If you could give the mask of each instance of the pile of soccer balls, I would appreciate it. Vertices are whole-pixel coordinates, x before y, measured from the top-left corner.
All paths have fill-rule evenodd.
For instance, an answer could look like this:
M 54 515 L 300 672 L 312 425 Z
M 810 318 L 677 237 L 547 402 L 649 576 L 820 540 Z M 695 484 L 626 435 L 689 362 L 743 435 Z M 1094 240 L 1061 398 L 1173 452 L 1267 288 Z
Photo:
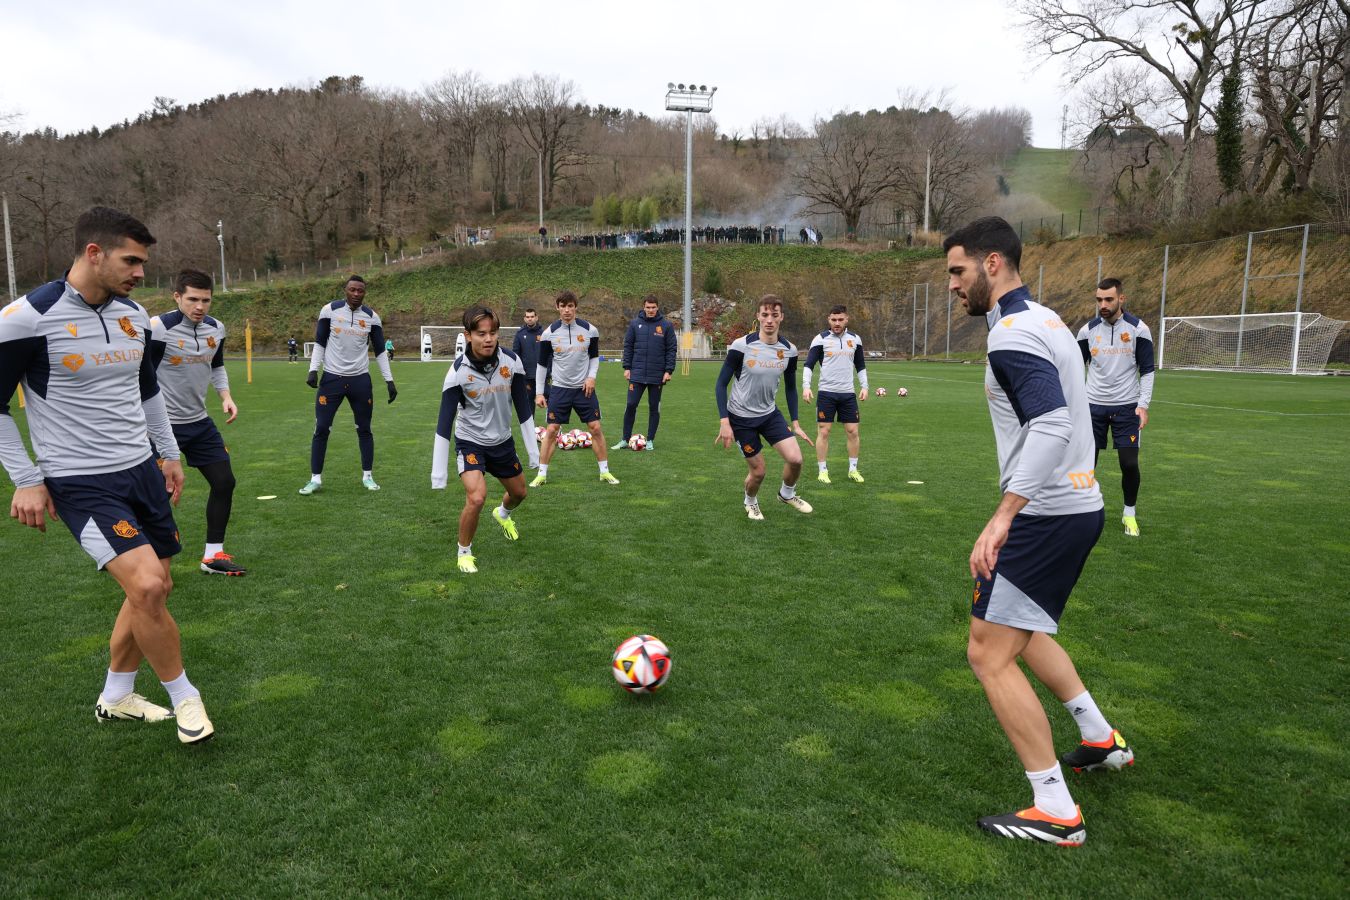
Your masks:
M 628 441 L 628 446 L 630 450 L 637 451 L 641 451 L 645 449 L 647 445 L 646 437 L 641 434 L 633 434 Z
M 593 442 L 591 435 L 588 431 L 581 429 L 574 429 L 567 432 L 560 432 L 557 439 L 559 447 L 564 450 L 568 450 L 591 447 Z
M 670 652 L 666 644 L 654 636 L 642 634 L 631 637 L 622 642 L 614 652 L 612 659 L 611 670 L 615 679 L 623 688 L 631 693 L 640 694 L 655 692 L 663 686 L 670 676 L 672 664 Z

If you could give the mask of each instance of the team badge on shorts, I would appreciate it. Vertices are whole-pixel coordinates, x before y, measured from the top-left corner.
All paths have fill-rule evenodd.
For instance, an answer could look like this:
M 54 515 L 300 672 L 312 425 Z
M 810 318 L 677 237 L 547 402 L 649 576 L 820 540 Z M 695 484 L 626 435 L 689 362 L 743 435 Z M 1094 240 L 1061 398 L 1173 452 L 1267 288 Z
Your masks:
M 478 462 L 476 454 L 470 453 L 465 457 L 468 464 L 477 466 Z
M 320 395 L 318 398 L 319 405 L 327 405 L 328 401 L 326 396 Z
M 113 526 L 113 530 L 116 535 L 125 539 L 135 538 L 140 532 L 126 520 L 124 519 L 119 521 Z
M 118 324 L 122 331 L 130 337 L 134 339 L 139 338 L 139 334 L 132 323 L 129 317 L 124 317 L 118 318 Z

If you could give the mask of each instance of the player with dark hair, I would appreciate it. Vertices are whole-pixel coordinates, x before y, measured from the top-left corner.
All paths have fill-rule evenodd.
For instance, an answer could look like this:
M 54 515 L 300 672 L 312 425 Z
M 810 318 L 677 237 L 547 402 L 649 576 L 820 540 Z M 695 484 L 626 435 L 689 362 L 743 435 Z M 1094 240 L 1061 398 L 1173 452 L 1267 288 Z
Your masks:
M 294 337 L 288 338 L 286 343 L 288 352 L 288 363 L 293 363 L 297 362 L 298 356 L 298 343 Z
M 315 343 L 306 384 L 318 390 L 315 403 L 316 422 L 311 451 L 311 480 L 298 491 L 305 496 L 320 490 L 328 437 L 338 408 L 345 398 L 350 402 L 357 430 L 364 486 L 372 492 L 380 489 L 373 477 L 374 441 L 371 425 L 373 410 L 373 395 L 369 369 L 369 349 L 375 348 L 377 363 L 387 386 L 389 404 L 395 401 L 397 393 L 391 370 L 380 317 L 365 303 L 366 285 L 362 276 L 353 275 L 344 283 L 345 298 L 333 301 L 322 309 L 317 322 Z M 322 381 L 318 376 L 321 367 L 323 371 Z
M 534 308 L 526 308 L 523 312 L 523 325 L 517 330 L 513 342 L 512 351 L 520 360 L 526 374 L 526 383 L 533 404 L 533 398 L 536 394 L 536 370 L 540 349 L 540 343 L 544 329 Z M 547 396 L 549 391 L 546 384 L 539 386 L 538 392 Z
M 486 474 L 497 478 L 506 490 L 502 502 L 491 514 L 509 541 L 518 540 L 518 529 L 510 513 L 524 501 L 527 490 L 511 431 L 512 406 L 531 464 L 538 464 L 538 450 L 533 421 L 533 405 L 520 357 L 498 346 L 499 321 L 494 311 L 483 306 L 475 306 L 464 312 L 463 323 L 467 340 L 466 352 L 453 362 L 445 378 L 433 453 L 432 488 L 443 489 L 447 484 L 450 447 L 453 438 L 458 473 L 465 490 L 465 503 L 459 519 L 457 568 L 467 574 L 478 572 L 471 545 L 486 498 Z
M 171 506 L 180 496 L 184 478 L 179 453 L 148 350 L 151 317 L 127 295 L 141 282 L 154 238 L 144 224 L 117 210 L 97 206 L 81 216 L 75 226 L 76 257 L 65 278 L 48 283 L 0 310 L 0 459 L 15 486 L 9 514 L 23 525 L 45 531 L 47 518 L 60 518 L 99 568 L 107 570 L 125 594 L 110 638 L 110 665 L 94 711 L 98 720 L 162 721 L 176 717 L 179 741 L 197 744 L 215 733 L 198 692 L 184 671 L 178 626 L 166 606 L 171 589 L 170 558 L 181 550 Z M 168 693 L 172 711 L 135 694 L 135 679 L 142 660 L 147 660 Z M 33 464 L 8 405 L 19 384 L 26 390 L 28 432 L 39 462 Z M 150 438 L 160 449 L 162 467 L 155 466 Z
M 540 353 L 536 368 L 536 405 L 547 410 L 547 425 L 540 456 L 539 473 L 530 483 L 531 488 L 547 484 L 548 465 L 556 448 L 560 428 L 569 421 L 573 409 L 591 433 L 592 449 L 599 465 L 599 480 L 617 486 L 620 482 L 609 470 L 598 399 L 594 393 L 599 364 L 599 333 L 593 324 L 576 317 L 578 301 L 573 291 L 563 290 L 554 300 L 560 318 L 545 330 L 539 342 Z M 553 379 L 547 399 L 541 389 L 547 378 Z
M 1123 497 L 1122 523 L 1127 536 L 1139 536 L 1136 507 L 1141 478 L 1139 459 L 1142 430 L 1147 424 L 1155 374 L 1154 346 L 1149 328 L 1142 320 L 1125 310 L 1126 298 L 1122 282 L 1115 278 L 1105 278 L 1099 283 L 1095 297 L 1098 314 L 1079 330 L 1078 341 L 1084 362 L 1088 366 L 1087 385 L 1097 456 L 1106 448 L 1108 425 L 1112 433 L 1114 448 L 1118 451 Z
M 660 404 L 664 386 L 671 380 L 677 358 L 677 342 L 674 325 L 662 315 L 656 295 L 649 295 L 644 298 L 642 311 L 630 322 L 625 334 L 622 361 L 625 378 L 628 382 L 627 400 L 623 422 L 623 439 L 610 449 L 626 448 L 632 435 L 638 407 L 645 391 L 648 395 L 649 411 L 645 450 L 654 450 L 654 439 L 660 423 Z
M 844 425 L 848 452 L 848 479 L 861 484 L 865 480 L 858 469 L 860 443 L 859 426 L 860 417 L 859 402 L 865 402 L 869 393 L 864 351 L 861 337 L 848 329 L 849 317 L 845 305 L 834 305 L 827 316 L 828 328 L 813 337 L 802 372 L 802 398 L 808 402 L 812 400 L 811 373 L 817 363 L 821 365 L 820 392 L 817 401 L 817 425 L 816 452 L 818 464 L 818 481 L 830 484 L 827 461 L 829 436 L 836 419 Z M 855 370 L 861 387 L 856 396 L 853 391 Z
M 802 452 L 793 435 L 812 444 L 799 424 L 796 373 L 798 349 L 779 334 L 783 311 L 781 299 L 770 294 L 761 297 L 757 313 L 758 331 L 735 340 L 729 347 L 715 389 L 720 419 L 719 432 L 714 442 L 726 449 L 737 443 L 746 460 L 748 471 L 744 484 L 744 504 L 748 518 L 754 522 L 764 519 L 756 496 L 766 474 L 761 439 L 768 442 L 783 460 L 782 484 L 777 496 L 783 502 L 802 513 L 812 513 L 813 507 L 795 492 L 802 465 Z M 775 403 L 780 380 L 784 387 L 791 425 L 790 429 Z
M 210 491 L 206 505 L 206 543 L 201 563 L 202 573 L 241 576 L 247 573 L 223 548 L 236 483 L 228 450 L 217 426 L 208 414 L 205 403 L 208 385 L 215 388 L 228 424 L 234 421 L 239 411 L 232 398 L 223 359 L 226 334 L 224 324 L 209 315 L 213 300 L 212 276 L 195 269 L 183 269 L 175 278 L 173 297 L 178 310 L 151 318 L 150 357 L 158 378 L 170 422 L 182 456 L 206 478 Z
M 1083 743 L 1060 760 L 1073 769 L 1118 768 L 1133 762 L 1133 752 L 1103 716 L 1080 679 L 1070 657 L 1053 638 L 1067 600 L 1104 525 L 1103 502 L 1092 472 L 1092 432 L 1078 348 L 1055 312 L 1035 302 L 1020 279 L 1021 241 L 1005 220 L 987 216 L 955 232 L 944 241 L 951 289 L 972 316 L 985 316 L 989 327 L 985 391 L 992 419 L 1000 468 L 1001 503 L 973 546 L 968 567 L 976 581 L 967 656 L 1000 723 L 1018 755 L 1034 792 L 1034 804 L 1026 810 L 979 819 L 980 828 L 997 836 L 1079 847 L 1087 838 L 1083 818 L 1066 787 L 1060 761 L 1056 761 L 1049 722 L 1034 690 L 1018 664 L 1019 657 L 1063 703 L 1079 726 Z

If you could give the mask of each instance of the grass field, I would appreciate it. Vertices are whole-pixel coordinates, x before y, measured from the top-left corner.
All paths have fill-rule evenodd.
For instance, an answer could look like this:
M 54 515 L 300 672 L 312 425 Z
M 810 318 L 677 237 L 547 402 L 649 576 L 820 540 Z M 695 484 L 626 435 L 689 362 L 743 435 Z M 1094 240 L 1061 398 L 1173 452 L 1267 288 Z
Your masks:
M 198 575 L 205 485 L 194 471 L 177 516 L 188 551 L 176 561 L 172 608 L 183 628 L 186 659 L 218 730 L 209 745 L 181 748 L 170 727 L 95 723 L 92 709 L 107 662 L 106 638 L 119 597 L 58 523 L 44 535 L 7 524 L 0 548 L 7 589 L 0 625 L 0 895 L 269 896 L 372 894 L 508 896 L 1087 896 L 1341 896 L 1350 873 L 1350 838 L 1340 819 L 1350 799 L 1346 642 L 1350 548 L 1350 380 L 1162 373 L 1146 437 L 1138 540 L 1119 532 L 1119 482 L 1103 457 L 1109 524 L 1066 611 L 1062 636 L 1093 693 L 1139 754 L 1132 771 L 1071 780 L 1088 820 L 1089 843 L 1076 853 L 984 837 L 973 820 L 1029 802 L 1025 778 L 965 663 L 970 546 L 997 501 L 997 469 L 978 365 L 879 364 L 871 368 L 874 385 L 909 387 L 911 397 L 874 399 L 864 406 L 862 486 L 844 482 L 842 433 L 832 447 L 834 486 L 802 481 L 816 514 L 805 518 L 766 498 L 763 524 L 742 516 L 740 455 L 715 448 L 714 366 L 700 365 L 669 388 L 657 452 L 613 454 L 620 487 L 601 486 L 588 450 L 562 454 L 516 516 L 523 536 L 511 545 L 485 520 L 476 544 L 480 575 L 458 576 L 451 555 L 462 491 L 429 491 L 430 447 L 444 365 L 398 364 L 399 402 L 376 409 L 378 494 L 361 489 L 351 419 L 339 413 L 322 493 L 303 499 L 313 402 L 299 365 L 258 363 L 253 384 L 231 363 L 240 420 L 225 428 L 240 482 L 227 546 L 251 572 L 241 580 Z M 653 632 L 671 644 L 676 664 L 668 688 L 651 698 L 625 696 L 607 672 L 611 648 L 632 632 Z M 612 444 L 622 412 L 620 367 L 605 364 L 599 388 Z M 1072 720 L 1050 699 L 1058 747 L 1077 742 Z M 144 668 L 138 688 L 158 701 L 164 694 Z

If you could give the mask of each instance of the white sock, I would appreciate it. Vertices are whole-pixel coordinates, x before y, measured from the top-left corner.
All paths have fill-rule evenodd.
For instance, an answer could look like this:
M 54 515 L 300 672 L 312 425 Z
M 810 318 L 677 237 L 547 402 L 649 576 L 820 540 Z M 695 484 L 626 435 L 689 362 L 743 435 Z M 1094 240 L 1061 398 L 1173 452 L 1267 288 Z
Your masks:
M 1136 508 L 1133 506 L 1123 506 L 1123 517 L 1134 517 L 1136 514 Z
M 170 696 L 170 705 L 176 708 L 178 704 L 184 700 L 200 696 L 199 692 L 189 680 L 185 670 L 177 679 L 169 682 L 161 682 Z
M 790 485 L 783 483 L 780 489 L 780 496 L 787 500 L 792 499 L 795 495 L 795 485 Z
M 1112 729 L 1087 690 L 1083 693 L 1064 703 L 1064 707 L 1072 716 L 1078 725 L 1083 741 L 1098 743 L 1111 738 Z
M 203 559 L 213 559 L 217 553 L 223 553 L 223 543 L 206 543 L 204 553 Z
M 103 699 L 111 703 L 115 703 L 121 700 L 133 692 L 137 672 L 116 672 L 109 669 L 105 678 L 105 685 L 102 693 Z
M 318 484 L 322 484 L 322 475 L 319 473 L 313 473 L 311 476 L 311 481 Z
M 858 458 L 851 457 L 848 459 L 849 469 L 852 471 L 857 469 L 858 463 Z
M 457 545 L 458 549 L 458 556 L 467 556 L 471 555 L 471 545 L 466 546 L 464 545 Z
M 539 466 L 539 473 L 541 477 L 546 477 L 548 472 L 548 464 L 541 462 Z
M 744 502 L 746 506 L 757 505 L 757 496 L 753 496 L 747 493 L 744 496 Z
M 828 465 L 827 461 L 819 461 L 818 464 L 819 472 L 824 473 L 828 471 Z
M 363 479 L 369 479 L 373 480 L 373 475 L 372 471 L 368 470 L 363 470 Z
M 1052 768 L 1043 771 L 1035 772 L 1027 771 L 1026 775 L 1033 788 L 1035 806 L 1042 811 L 1056 818 L 1071 819 L 1077 815 L 1076 807 L 1067 788 L 1060 765 L 1056 763 Z
M 609 470 L 607 459 L 606 461 L 599 461 L 598 464 L 600 473 L 603 474 L 607 473 Z
M 510 511 L 506 509 L 504 505 L 499 505 L 495 511 L 496 518 L 505 519 L 510 517 Z

